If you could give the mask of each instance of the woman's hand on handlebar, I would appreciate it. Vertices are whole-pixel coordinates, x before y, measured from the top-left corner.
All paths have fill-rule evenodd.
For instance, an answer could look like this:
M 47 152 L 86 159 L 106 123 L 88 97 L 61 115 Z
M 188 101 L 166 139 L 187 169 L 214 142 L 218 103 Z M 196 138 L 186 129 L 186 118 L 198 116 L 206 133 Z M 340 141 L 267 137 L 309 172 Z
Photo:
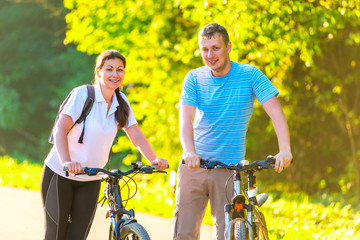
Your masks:
M 160 158 L 156 158 L 154 162 L 153 160 L 151 163 L 152 165 L 156 165 L 158 166 L 158 170 L 164 170 L 168 168 L 169 167 L 168 160 L 166 159 Z
M 197 154 L 193 152 L 184 152 L 182 156 L 182 158 L 185 162 L 185 163 L 188 167 L 189 168 L 191 169 L 198 168 L 196 169 L 200 168 L 200 161 L 201 157 Z
M 76 174 L 75 173 L 83 172 L 82 171 L 82 167 L 80 163 L 79 162 L 69 161 L 70 162 L 65 162 L 63 165 L 64 168 L 65 166 L 68 170 L 68 172 Z
M 276 161 L 274 170 L 279 173 L 283 171 L 282 170 L 290 166 L 293 157 L 292 156 L 291 151 L 280 151 L 276 156 L 275 154 Z

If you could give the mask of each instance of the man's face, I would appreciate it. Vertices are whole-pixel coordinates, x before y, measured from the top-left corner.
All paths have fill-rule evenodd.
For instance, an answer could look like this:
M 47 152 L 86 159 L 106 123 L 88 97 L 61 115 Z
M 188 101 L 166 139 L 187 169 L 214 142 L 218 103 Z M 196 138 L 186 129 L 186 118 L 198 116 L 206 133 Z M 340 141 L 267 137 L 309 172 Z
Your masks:
M 211 69 L 214 76 L 217 77 L 225 76 L 229 72 L 231 68 L 231 64 L 229 56 L 231 49 L 231 41 L 226 45 L 220 34 L 216 34 L 210 38 L 201 38 L 199 42 L 200 49 L 203 60 L 206 65 Z

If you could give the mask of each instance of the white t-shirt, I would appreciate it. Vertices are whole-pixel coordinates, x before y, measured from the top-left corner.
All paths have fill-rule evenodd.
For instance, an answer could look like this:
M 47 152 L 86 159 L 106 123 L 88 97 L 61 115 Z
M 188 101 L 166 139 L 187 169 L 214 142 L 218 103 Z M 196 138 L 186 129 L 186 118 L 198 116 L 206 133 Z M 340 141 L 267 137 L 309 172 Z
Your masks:
M 115 118 L 115 113 L 118 103 L 116 96 L 114 95 L 112 101 L 108 114 L 107 109 L 108 106 L 103 96 L 99 85 L 95 83 L 95 101 L 90 112 L 86 118 L 83 144 L 78 143 L 79 138 L 83 129 L 84 121 L 79 124 L 75 124 L 67 136 L 70 156 L 72 161 L 76 161 L 81 163 L 82 167 L 90 167 L 103 168 L 106 164 L 108 160 L 110 150 L 117 132 L 117 126 L 118 124 Z M 86 85 L 75 88 L 68 101 L 65 105 L 61 113 L 70 116 L 74 122 L 80 117 L 83 107 L 88 95 Z M 45 164 L 53 171 L 61 176 L 65 176 L 65 174 L 62 170 L 62 166 L 55 146 L 54 145 L 45 160 Z M 83 181 L 88 181 L 101 179 L 101 176 L 93 176 L 81 175 L 75 176 L 71 174 L 67 177 L 72 180 Z M 128 119 L 127 128 L 137 123 L 134 114 L 126 97 L 123 93 L 120 92 L 122 97 L 128 104 L 130 108 L 130 113 Z

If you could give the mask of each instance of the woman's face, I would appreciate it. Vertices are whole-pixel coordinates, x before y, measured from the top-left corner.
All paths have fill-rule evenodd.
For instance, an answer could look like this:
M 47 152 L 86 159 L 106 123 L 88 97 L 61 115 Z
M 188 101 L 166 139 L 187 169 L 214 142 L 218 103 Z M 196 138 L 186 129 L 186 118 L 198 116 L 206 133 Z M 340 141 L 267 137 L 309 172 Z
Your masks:
M 119 87 L 120 87 L 124 79 L 125 72 L 124 70 L 124 66 L 123 61 L 117 58 L 113 58 L 115 59 L 109 59 L 105 61 L 103 67 L 97 70 L 97 74 L 98 80 L 101 86 L 109 89 L 114 90 Z

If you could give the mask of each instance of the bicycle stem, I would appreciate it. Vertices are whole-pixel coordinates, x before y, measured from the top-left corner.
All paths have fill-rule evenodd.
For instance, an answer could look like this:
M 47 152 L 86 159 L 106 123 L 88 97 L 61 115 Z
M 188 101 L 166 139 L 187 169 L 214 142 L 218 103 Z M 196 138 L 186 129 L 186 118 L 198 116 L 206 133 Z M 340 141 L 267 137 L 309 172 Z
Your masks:
M 124 208 L 122 201 L 122 199 L 121 194 L 119 190 L 120 186 L 119 185 L 118 180 L 114 180 L 113 185 L 114 183 L 115 188 L 114 192 L 115 191 L 116 204 L 116 208 L 117 210 L 120 209 Z

